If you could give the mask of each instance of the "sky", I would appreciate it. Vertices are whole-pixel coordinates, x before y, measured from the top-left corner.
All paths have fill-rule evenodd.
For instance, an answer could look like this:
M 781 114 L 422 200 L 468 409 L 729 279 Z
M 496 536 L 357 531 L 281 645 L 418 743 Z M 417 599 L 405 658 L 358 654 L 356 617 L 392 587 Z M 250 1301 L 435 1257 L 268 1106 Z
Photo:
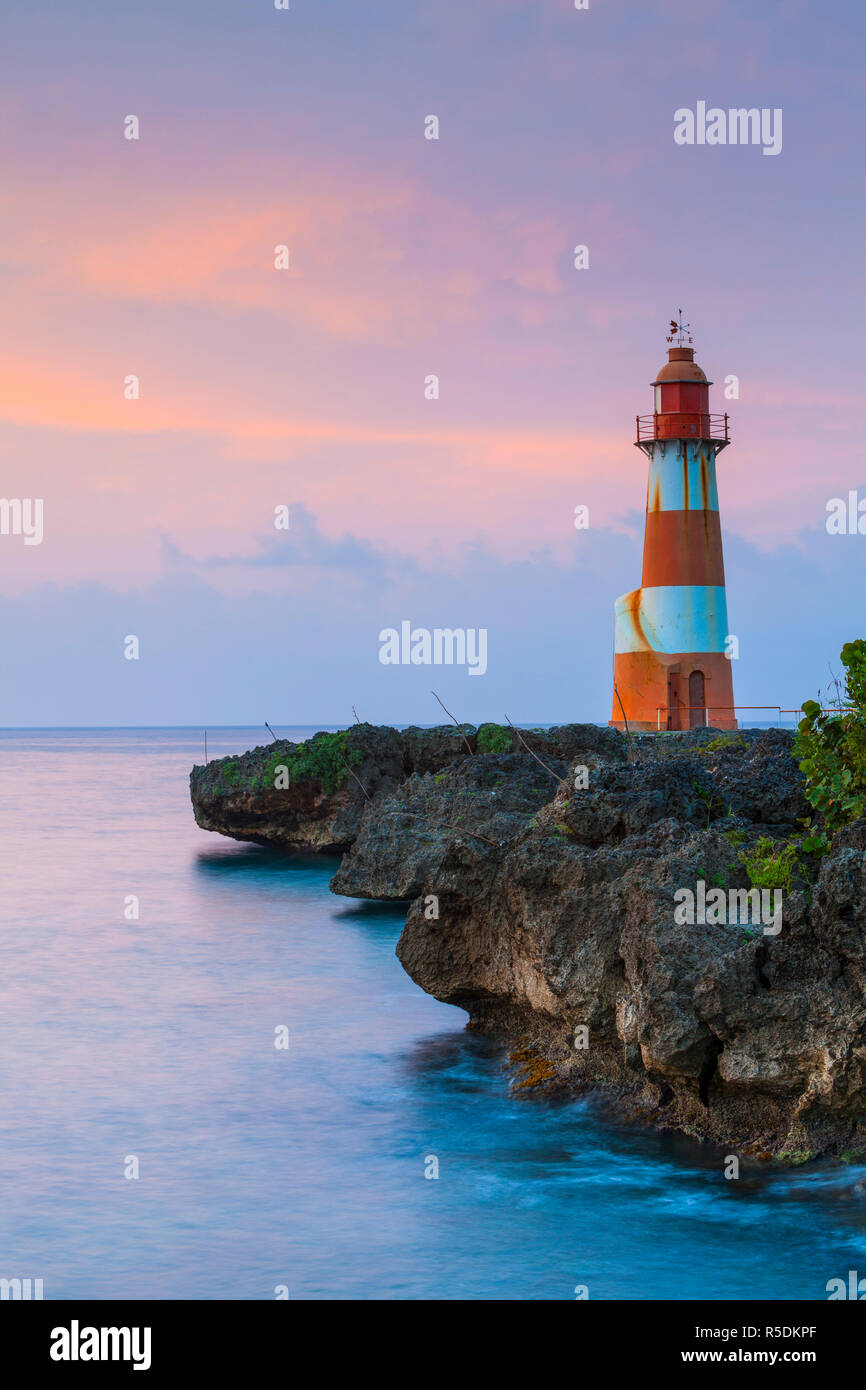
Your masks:
M 649 414 L 668 321 L 682 305 L 717 411 L 730 411 L 732 441 L 718 465 L 737 704 L 797 706 L 829 681 L 843 642 L 864 634 L 866 535 L 828 535 L 827 502 L 866 492 L 860 411 L 863 370 L 864 16 L 861 0 L 593 0 L 581 11 L 569 0 L 291 0 L 287 11 L 266 0 L 150 0 L 144 5 L 6 1 L 0 62 L 0 303 L 0 438 L 4 497 L 43 500 L 42 544 L 0 534 L 0 725 L 348 724 L 355 708 L 370 722 L 439 723 L 434 688 L 461 720 L 602 721 L 610 717 L 614 598 L 639 584 L 647 462 L 633 444 L 635 414 Z M 379 632 L 407 620 L 414 626 L 487 629 L 487 670 L 381 664 Z M 782 149 L 674 143 L 675 112 L 698 105 L 782 110 Z M 575 507 L 589 507 L 589 527 L 575 530 Z M 274 528 L 277 507 L 288 507 L 289 529 Z M 275 247 L 288 247 L 288 269 L 275 268 Z

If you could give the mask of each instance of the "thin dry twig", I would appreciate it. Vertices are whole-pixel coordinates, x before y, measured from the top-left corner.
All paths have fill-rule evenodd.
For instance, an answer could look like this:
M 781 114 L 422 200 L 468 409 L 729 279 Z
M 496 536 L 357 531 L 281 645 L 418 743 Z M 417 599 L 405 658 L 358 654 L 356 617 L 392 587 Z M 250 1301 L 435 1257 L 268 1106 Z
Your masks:
M 265 726 L 268 730 L 275 742 L 279 741 L 276 735 L 269 725 L 267 721 L 265 721 Z
M 835 688 L 835 708 L 838 716 L 845 712 L 843 703 L 842 688 L 839 675 L 835 674 L 829 659 L 827 663 L 831 678 L 831 684 L 827 688 L 829 701 L 832 707 L 834 702 L 830 694 L 831 688 Z
M 625 727 L 625 731 L 628 742 L 629 754 L 630 761 L 634 761 L 634 753 L 631 736 L 626 715 L 623 705 L 616 683 L 614 683 L 614 691 L 622 713 Z
M 566 785 L 565 779 L 561 778 L 550 768 L 546 765 L 543 761 L 528 745 L 517 728 L 515 727 L 506 714 L 505 718 L 510 727 L 520 740 L 524 747 L 547 772 L 561 785 Z
M 352 705 L 352 709 L 356 722 L 360 725 L 361 723 L 354 705 Z
M 350 766 L 347 760 L 344 757 L 343 762 L 345 767 L 348 772 L 358 784 L 367 800 L 372 804 L 372 800 L 365 788 Z
M 468 751 L 472 755 L 473 751 L 463 730 L 463 726 L 459 724 L 454 715 L 449 711 L 435 691 L 431 691 L 434 697 L 456 725 L 463 738 Z

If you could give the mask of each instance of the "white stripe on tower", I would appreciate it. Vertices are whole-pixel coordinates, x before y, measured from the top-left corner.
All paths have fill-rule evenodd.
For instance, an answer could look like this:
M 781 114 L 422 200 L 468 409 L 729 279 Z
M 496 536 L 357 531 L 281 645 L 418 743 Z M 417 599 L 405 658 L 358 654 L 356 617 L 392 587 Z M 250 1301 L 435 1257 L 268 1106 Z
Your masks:
M 615 650 L 617 654 L 650 650 L 668 654 L 685 653 L 722 653 L 726 650 L 727 616 L 725 587 L 719 586 L 697 586 L 669 585 L 632 591 L 618 598 L 615 605 Z

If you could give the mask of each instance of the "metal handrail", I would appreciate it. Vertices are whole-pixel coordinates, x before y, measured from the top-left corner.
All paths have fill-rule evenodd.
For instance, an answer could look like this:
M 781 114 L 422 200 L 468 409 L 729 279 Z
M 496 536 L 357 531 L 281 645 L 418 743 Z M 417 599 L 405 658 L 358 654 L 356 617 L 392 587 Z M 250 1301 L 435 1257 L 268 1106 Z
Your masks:
M 843 715 L 853 712 L 853 707 L 846 706 L 841 709 L 835 706 L 830 707 L 821 707 L 820 713 L 825 714 Z M 782 709 L 781 714 L 795 714 L 803 716 L 802 706 L 796 709 Z
M 704 714 L 704 728 L 709 724 L 709 714 L 722 712 L 735 715 L 738 711 L 763 710 L 772 710 L 778 713 L 780 727 L 782 714 L 797 714 L 802 715 L 802 708 L 788 709 L 778 706 L 769 705 L 751 706 L 708 706 L 700 705 L 684 707 L 690 715 L 693 710 L 702 710 Z M 661 731 L 661 715 L 669 713 L 669 706 L 659 706 L 657 710 L 657 729 Z M 832 706 L 822 710 L 823 714 L 836 712 Z M 688 732 L 688 730 L 678 730 L 678 732 Z
M 708 717 L 711 712 L 723 712 L 735 715 L 737 711 L 754 710 L 775 710 L 779 716 L 779 720 L 781 724 L 781 707 L 772 705 L 750 706 L 709 706 L 701 705 L 684 707 L 690 715 L 693 710 L 704 710 L 704 727 L 710 722 Z M 661 731 L 661 714 L 669 712 L 669 706 L 659 706 L 657 710 L 657 728 Z
M 701 437 L 729 442 L 729 414 L 714 414 L 697 411 L 693 412 L 659 412 L 645 416 L 636 416 L 636 442 L 661 438 L 676 438 L 680 436 L 658 436 L 656 422 L 660 414 L 668 416 L 676 414 L 699 415 L 708 422 L 708 433 Z M 696 436 L 681 436 L 685 438 L 693 438 Z

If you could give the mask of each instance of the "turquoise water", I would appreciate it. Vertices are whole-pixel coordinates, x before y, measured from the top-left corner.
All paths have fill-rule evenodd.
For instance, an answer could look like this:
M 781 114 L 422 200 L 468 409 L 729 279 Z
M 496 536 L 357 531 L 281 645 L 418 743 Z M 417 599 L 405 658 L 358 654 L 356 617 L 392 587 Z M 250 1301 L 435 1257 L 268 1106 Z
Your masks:
M 4 889 L 0 911 L 0 1277 L 43 1278 L 45 1298 L 271 1298 L 282 1284 L 293 1298 L 571 1299 L 582 1284 L 593 1298 L 825 1298 L 827 1279 L 866 1269 L 866 1170 L 837 1165 L 786 1174 L 746 1171 L 738 1182 L 725 1181 L 718 1153 L 613 1122 L 593 1103 L 512 1097 L 497 1049 L 464 1032 L 465 1016 L 418 991 L 393 954 L 403 916 L 394 906 L 354 904 L 327 891 L 333 861 L 286 859 L 200 831 L 193 821 L 186 785 L 191 762 L 203 760 L 201 733 L 187 730 L 32 731 L 1 732 Z M 211 757 L 268 741 L 258 729 L 210 732 Z M 123 917 L 127 895 L 140 898 L 139 920 Z M 289 1028 L 289 1050 L 274 1049 L 275 1028 Z M 429 1155 L 438 1158 L 439 1179 L 424 1178 Z M 130 1155 L 138 1158 L 139 1178 L 123 1177 Z

